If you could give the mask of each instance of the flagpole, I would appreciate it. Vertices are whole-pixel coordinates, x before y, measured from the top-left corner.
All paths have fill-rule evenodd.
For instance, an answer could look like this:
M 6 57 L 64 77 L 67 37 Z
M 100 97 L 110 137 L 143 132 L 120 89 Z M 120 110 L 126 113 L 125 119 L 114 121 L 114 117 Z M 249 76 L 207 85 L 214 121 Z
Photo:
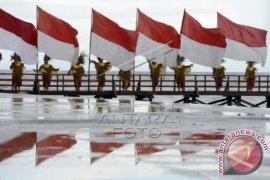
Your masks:
M 36 93 L 39 94 L 40 92 L 39 86 L 38 73 L 38 61 L 39 55 L 37 51 L 37 56 L 36 71 L 35 80 L 34 85 L 34 89 L 36 89 Z M 38 6 L 36 6 L 36 26 L 38 30 L 38 18 L 39 20 L 38 14 L 39 16 L 38 11 Z M 38 42 L 37 45 L 38 47 Z
M 91 28 L 90 35 L 89 50 L 89 54 L 88 69 L 88 92 L 90 92 L 90 71 L 91 57 L 91 42 L 92 32 L 93 18 L 93 9 L 92 7 L 91 16 Z
M 132 73 L 133 79 L 133 83 L 132 90 L 134 93 L 135 89 L 135 56 L 134 58 L 133 67 Z M 137 7 L 136 16 L 136 30 L 137 32 L 138 24 L 138 9 Z M 136 53 L 136 49 L 135 52 Z M 134 55 L 136 56 L 136 54 Z

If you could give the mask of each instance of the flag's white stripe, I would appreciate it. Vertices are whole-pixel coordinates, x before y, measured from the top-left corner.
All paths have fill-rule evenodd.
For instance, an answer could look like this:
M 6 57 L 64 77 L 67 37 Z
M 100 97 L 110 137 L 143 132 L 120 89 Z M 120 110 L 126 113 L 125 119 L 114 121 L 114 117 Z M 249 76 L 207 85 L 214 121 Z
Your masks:
M 265 47 L 249 47 L 246 45 L 240 42 L 236 41 L 226 38 L 227 46 L 224 57 L 229 58 L 234 60 L 247 61 L 252 61 L 260 63 L 264 66 L 266 60 L 267 52 L 267 48 Z
M 203 44 L 193 40 L 182 34 L 181 35 L 181 47 L 179 53 L 182 57 L 183 56 L 194 63 L 206 66 L 213 67 L 220 65 L 225 52 L 225 48 Z
M 37 48 L 34 46 L 24 41 L 23 40 L 22 38 L 4 29 L 0 28 L 0 38 L 1 36 L 0 44 L 0 48 L 14 51 L 15 52 L 19 55 L 21 56 L 22 61 L 26 64 L 35 64 L 38 62 L 37 55 Z
M 131 52 L 119 45 L 107 40 L 100 36 L 95 33 L 92 32 L 91 37 L 91 54 L 109 61 L 115 66 L 123 70 L 129 70 L 133 68 L 134 64 L 135 53 Z
M 167 44 L 163 44 L 155 41 L 149 38 L 148 37 L 141 33 L 139 33 L 136 50 L 136 54 L 141 55 L 147 58 L 148 60 L 153 59 L 155 60 L 152 60 L 158 63 L 161 63 L 167 66 L 171 67 L 175 66 L 176 62 L 177 56 L 179 49 L 169 47 Z
M 46 34 L 40 31 L 38 31 L 38 51 L 46 53 L 47 55 L 54 59 L 64 60 L 72 63 L 77 60 L 78 54 L 78 47 L 74 47 L 74 44 L 70 44 L 57 40 Z

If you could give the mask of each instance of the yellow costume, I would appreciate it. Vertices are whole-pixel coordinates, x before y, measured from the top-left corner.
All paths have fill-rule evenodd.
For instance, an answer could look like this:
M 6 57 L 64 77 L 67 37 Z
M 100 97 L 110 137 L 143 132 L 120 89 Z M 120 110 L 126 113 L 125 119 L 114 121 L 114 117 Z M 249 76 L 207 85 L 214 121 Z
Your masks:
M 247 90 L 250 91 L 254 88 L 255 82 L 256 75 L 255 77 L 256 68 L 252 66 L 249 66 L 246 68 L 245 77 L 247 84 Z
M 152 83 L 153 91 L 155 90 L 158 85 L 160 80 L 160 76 L 164 74 L 165 70 L 165 66 L 164 65 L 151 62 L 149 62 L 149 66 L 150 70 Z
M 180 91 L 180 88 L 184 89 L 185 87 L 185 75 L 189 75 L 191 71 L 191 66 L 193 65 L 186 66 L 182 64 L 177 63 L 177 65 L 176 66 L 172 68 L 175 72 L 175 77 L 178 88 Z
M 79 64 L 74 64 L 76 65 L 72 65 L 71 68 L 68 73 L 73 75 L 74 80 L 74 84 L 76 88 L 77 92 L 78 90 L 81 86 L 81 79 L 83 75 L 84 77 L 85 73 L 83 66 Z
M 219 67 L 214 67 L 213 70 L 213 75 L 212 73 L 214 80 L 215 78 L 216 89 L 219 90 L 220 90 L 220 89 L 222 86 L 223 79 L 225 78 L 225 67 L 221 66 L 217 66 Z
M 107 73 L 111 68 L 112 67 L 110 62 L 105 62 L 107 63 L 102 62 L 98 62 L 92 61 L 94 62 L 97 73 L 98 87 L 99 90 L 103 90 L 102 89 L 105 85 L 106 78 L 105 80 L 106 71 Z
M 23 71 L 24 66 L 23 62 L 22 64 L 20 60 L 16 59 L 15 60 L 11 65 L 10 68 L 11 69 L 13 70 L 12 75 L 12 90 L 14 86 L 15 90 L 17 90 L 17 88 L 18 88 L 22 85 L 22 81 Z
M 128 71 L 126 71 L 120 70 L 118 75 L 119 75 L 121 81 L 122 79 L 122 86 L 123 90 L 127 90 L 129 88 L 130 84 L 131 77 L 132 75 L 130 70 Z
M 43 82 L 43 86 L 45 89 L 46 91 L 50 85 L 52 75 L 56 73 L 58 70 L 59 69 L 55 69 L 52 65 L 48 64 L 44 64 L 40 66 L 39 71 L 41 73 L 42 73 Z

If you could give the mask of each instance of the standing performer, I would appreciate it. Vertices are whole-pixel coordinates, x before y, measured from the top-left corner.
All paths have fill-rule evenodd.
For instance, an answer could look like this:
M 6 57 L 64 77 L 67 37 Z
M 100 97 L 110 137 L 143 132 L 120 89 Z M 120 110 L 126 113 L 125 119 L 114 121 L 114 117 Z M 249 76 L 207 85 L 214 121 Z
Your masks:
M 178 55 L 177 59 L 177 63 L 175 67 L 171 68 L 175 71 L 175 77 L 177 85 L 179 92 L 182 88 L 183 93 L 185 90 L 185 76 L 189 74 L 190 74 L 191 68 L 193 65 L 193 64 L 186 66 L 182 64 L 184 62 L 185 58 L 183 57 Z
M 165 71 L 165 66 L 161 64 L 158 64 L 155 62 L 148 61 L 151 75 L 152 84 L 152 88 L 153 92 L 157 89 L 156 88 L 159 84 L 161 75 L 163 75 Z
M 108 72 L 111 68 L 112 67 L 110 62 L 106 62 L 104 63 L 102 58 L 99 58 L 98 56 L 98 62 L 91 60 L 90 62 L 95 64 L 95 66 L 97 73 L 96 78 L 97 76 L 98 84 L 98 91 L 103 91 L 103 87 L 105 86 L 106 76 L 105 78 L 106 72 Z
M 22 84 L 23 69 L 25 68 L 23 62 L 22 64 L 20 56 L 15 53 L 11 56 L 11 60 L 14 60 L 11 65 L 10 68 L 11 69 L 13 70 L 12 75 L 12 91 L 20 91 L 20 87 Z
M 253 87 L 254 89 L 255 81 L 255 77 L 256 79 L 255 73 L 257 69 L 253 66 L 254 64 L 254 62 L 248 61 L 248 63 L 247 61 L 248 65 L 246 69 L 245 75 L 244 79 L 245 77 L 247 84 L 247 91 L 252 91 Z
M 58 69 L 55 69 L 52 65 L 48 63 L 51 58 L 45 54 L 44 59 L 44 64 L 40 66 L 39 71 L 41 74 L 42 72 L 43 83 L 44 91 L 47 91 L 50 85 L 51 81 L 51 79 L 52 75 L 59 71 L 59 67 Z
M 80 90 L 81 84 L 81 80 L 82 76 L 86 75 L 85 74 L 84 67 L 83 68 L 82 63 L 83 65 L 85 60 L 84 59 L 86 56 L 87 55 L 83 53 L 82 52 L 78 58 L 77 63 L 71 66 L 70 70 L 68 71 L 68 75 L 69 74 L 73 75 L 74 80 L 74 84 L 76 92 L 78 93 Z
M 220 91 L 221 86 L 222 88 L 223 79 L 227 78 L 225 76 L 225 67 L 221 65 L 220 66 L 214 67 L 213 68 L 213 73 L 212 75 L 215 80 L 216 91 Z M 226 60 L 222 60 L 222 63 L 226 62 L 224 61 Z
M 127 91 L 127 90 L 130 86 L 131 76 L 132 78 L 131 70 L 125 71 L 124 71 L 120 69 L 118 75 L 119 76 L 121 81 L 122 81 L 122 85 L 123 91 Z

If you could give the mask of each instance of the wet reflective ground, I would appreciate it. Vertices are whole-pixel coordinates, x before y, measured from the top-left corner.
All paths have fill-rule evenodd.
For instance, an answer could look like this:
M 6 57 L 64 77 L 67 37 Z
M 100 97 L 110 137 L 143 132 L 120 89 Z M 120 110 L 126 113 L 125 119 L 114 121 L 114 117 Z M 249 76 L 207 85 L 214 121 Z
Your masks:
M 269 121 L 270 110 L 262 108 L 248 108 L 217 106 L 172 104 L 179 97 L 172 97 L 156 96 L 153 103 L 145 101 L 134 101 L 133 97 L 119 97 L 115 99 L 96 99 L 92 97 L 84 96 L 78 98 L 58 96 L 34 96 L 22 94 L 14 95 L 0 94 L 0 179 L 7 180 L 65 179 L 221 179 L 239 179 L 239 176 L 218 176 L 218 158 L 217 150 L 221 139 L 230 132 L 239 129 L 251 129 L 264 136 L 270 145 L 270 125 Z M 270 179 L 270 156 L 269 151 L 264 153 L 264 158 L 261 166 L 257 171 L 249 175 L 240 177 L 247 179 Z

